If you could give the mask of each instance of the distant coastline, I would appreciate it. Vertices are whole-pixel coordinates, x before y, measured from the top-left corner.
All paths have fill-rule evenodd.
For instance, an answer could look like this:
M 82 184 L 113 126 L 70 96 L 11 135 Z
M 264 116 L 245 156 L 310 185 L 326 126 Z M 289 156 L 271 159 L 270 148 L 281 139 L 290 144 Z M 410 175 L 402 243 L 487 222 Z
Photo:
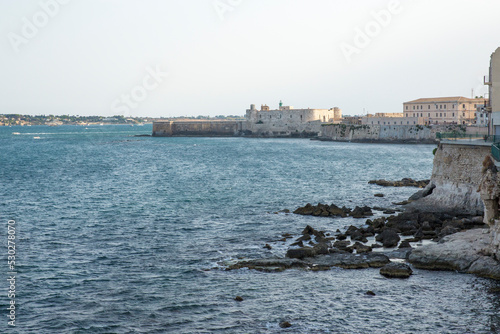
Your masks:
M 221 116 L 211 117 L 207 116 L 187 117 L 162 118 L 142 117 L 127 117 L 119 115 L 115 116 L 82 116 L 60 115 L 38 115 L 4 114 L 0 114 L 0 126 L 22 126 L 45 125 L 51 126 L 68 125 L 78 125 L 82 126 L 93 125 L 136 125 L 151 124 L 156 121 L 180 120 L 184 121 L 203 120 L 242 120 L 244 117 L 234 116 Z

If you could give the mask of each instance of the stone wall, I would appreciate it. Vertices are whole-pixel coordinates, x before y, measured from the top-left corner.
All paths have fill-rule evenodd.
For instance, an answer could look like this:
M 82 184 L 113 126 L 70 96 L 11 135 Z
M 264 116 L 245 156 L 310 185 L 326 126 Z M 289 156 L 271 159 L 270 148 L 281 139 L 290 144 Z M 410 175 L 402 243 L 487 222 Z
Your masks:
M 372 125 L 368 124 L 364 125 L 332 124 L 323 125 L 321 133 L 321 139 L 326 140 L 342 141 L 365 142 L 393 142 L 428 143 L 437 143 L 436 136 L 437 132 L 448 132 L 457 131 L 462 133 L 466 130 L 464 126 L 456 125 L 435 125 L 431 126 L 419 125 Z
M 177 136 L 235 136 L 240 135 L 243 131 L 243 121 L 162 121 L 153 123 L 153 131 L 152 135 L 156 137 Z
M 318 136 L 321 132 L 322 128 L 320 121 L 312 121 L 308 122 L 293 124 L 284 124 L 279 123 L 275 124 L 262 124 L 258 123 L 254 124 L 247 124 L 247 128 L 250 135 L 258 137 L 314 137 Z
M 335 124 L 323 125 L 321 138 L 326 140 L 364 142 L 435 142 L 436 138 L 436 133 L 445 130 L 437 127 L 430 127 L 418 125 L 411 126 L 405 125 L 357 125 Z
M 290 106 L 280 107 L 280 109 L 272 110 L 263 107 L 263 110 L 257 110 L 253 104 L 251 108 L 246 110 L 246 120 L 245 129 L 253 136 L 278 137 L 307 137 L 318 136 L 322 129 L 320 124 L 329 123 L 340 122 L 342 115 L 342 110 L 336 107 L 329 109 L 294 109 Z
M 491 146 L 469 145 L 449 143 L 440 143 L 435 153 L 431 182 L 435 187 L 432 194 L 410 205 L 422 210 L 433 211 L 447 211 L 459 213 L 478 214 L 483 214 L 484 210 L 484 204 L 478 191 L 483 177 L 483 162 L 486 156 L 490 156 Z

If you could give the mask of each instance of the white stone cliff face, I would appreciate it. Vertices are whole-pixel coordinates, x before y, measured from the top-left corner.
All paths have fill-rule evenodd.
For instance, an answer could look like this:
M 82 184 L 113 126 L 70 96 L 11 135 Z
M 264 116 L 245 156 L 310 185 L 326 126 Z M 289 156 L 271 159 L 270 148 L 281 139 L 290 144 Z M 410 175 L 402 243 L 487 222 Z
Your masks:
M 500 191 L 500 179 L 498 176 L 498 171 L 489 155 L 483 160 L 483 175 L 480 186 L 480 194 L 485 206 L 484 222 L 490 227 L 490 246 L 487 250 L 488 253 L 494 254 L 497 260 L 500 260 L 500 215 L 499 211 Z
M 431 183 L 436 186 L 432 194 L 409 206 L 431 211 L 448 211 L 460 213 L 477 214 L 482 214 L 484 211 L 484 204 L 478 191 L 482 178 L 482 162 L 490 152 L 490 146 L 471 146 L 451 144 L 440 144 L 435 154 Z
M 454 213 L 476 213 L 484 210 L 484 222 L 490 227 L 486 229 L 476 229 L 454 234 L 446 237 L 439 243 L 414 250 L 410 256 L 409 261 L 418 268 L 437 270 L 456 270 L 475 274 L 500 280 L 500 215 L 499 211 L 500 189 L 500 178 L 490 154 L 491 146 L 471 145 L 440 144 L 435 156 L 431 181 L 436 187 L 432 194 L 409 205 L 420 210 L 439 211 L 446 211 Z

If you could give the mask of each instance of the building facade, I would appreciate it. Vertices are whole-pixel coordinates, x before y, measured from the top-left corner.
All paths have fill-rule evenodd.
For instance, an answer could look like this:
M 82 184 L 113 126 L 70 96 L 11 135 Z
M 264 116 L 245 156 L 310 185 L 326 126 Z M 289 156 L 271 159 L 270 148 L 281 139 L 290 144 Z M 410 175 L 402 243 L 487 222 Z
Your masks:
M 362 124 L 365 125 L 426 125 L 426 119 L 421 117 L 388 117 L 366 116 L 362 118 Z
M 487 104 L 487 99 L 481 98 L 473 99 L 459 96 L 457 97 L 423 98 L 403 103 L 403 110 L 405 118 L 413 118 L 417 117 L 425 119 L 425 124 L 465 124 L 467 125 L 476 123 L 478 108 Z
M 500 135 L 500 46 L 491 56 L 489 75 L 485 79 L 485 84 L 489 86 L 489 100 L 485 108 L 486 112 L 491 113 L 490 133 L 494 135 Z
M 404 113 L 376 113 L 374 114 L 369 114 L 363 117 L 361 124 L 366 125 L 423 125 L 427 124 L 425 118 L 419 117 L 404 117 Z

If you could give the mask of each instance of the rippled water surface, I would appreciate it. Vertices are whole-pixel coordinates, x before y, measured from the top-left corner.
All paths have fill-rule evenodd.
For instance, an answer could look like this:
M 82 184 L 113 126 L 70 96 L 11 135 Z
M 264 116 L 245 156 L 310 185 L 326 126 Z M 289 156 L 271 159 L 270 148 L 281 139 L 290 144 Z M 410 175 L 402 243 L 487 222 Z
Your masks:
M 391 206 L 391 202 L 404 200 L 416 190 L 405 188 L 382 188 L 366 183 L 371 179 L 429 178 L 432 170 L 432 145 L 383 145 L 323 142 L 298 139 L 198 138 L 152 138 L 132 135 L 151 132 L 151 126 L 67 126 L 55 127 L 34 126 L 30 127 L 0 127 L 0 213 L 4 264 L 0 265 L 2 282 L 6 282 L 7 264 L 7 219 L 16 219 L 17 228 L 17 325 L 15 331 L 7 328 L 6 307 L 2 307 L 1 331 L 23 333 L 470 333 L 500 333 L 500 285 L 493 281 L 450 272 L 429 272 L 416 270 L 409 280 L 389 280 L 380 276 L 377 269 L 355 270 L 336 269 L 320 272 L 293 270 L 277 273 L 265 273 L 248 270 L 224 271 L 224 265 L 242 258 L 283 256 L 287 246 L 278 241 L 283 233 L 299 234 L 306 225 L 332 232 L 352 224 L 362 225 L 365 220 L 306 217 L 274 212 L 317 202 L 345 205 Z M 3 306 L 7 303 L 7 283 L 1 283 Z M 286 320 L 294 326 L 281 330 L 279 323 Z M 233 301 L 236 294 L 244 297 L 244 302 Z M 270 251 L 262 248 L 267 242 L 274 248 Z M 377 296 L 366 296 L 366 290 L 373 290 Z M 373 197 L 380 192 L 385 194 L 384 198 Z

